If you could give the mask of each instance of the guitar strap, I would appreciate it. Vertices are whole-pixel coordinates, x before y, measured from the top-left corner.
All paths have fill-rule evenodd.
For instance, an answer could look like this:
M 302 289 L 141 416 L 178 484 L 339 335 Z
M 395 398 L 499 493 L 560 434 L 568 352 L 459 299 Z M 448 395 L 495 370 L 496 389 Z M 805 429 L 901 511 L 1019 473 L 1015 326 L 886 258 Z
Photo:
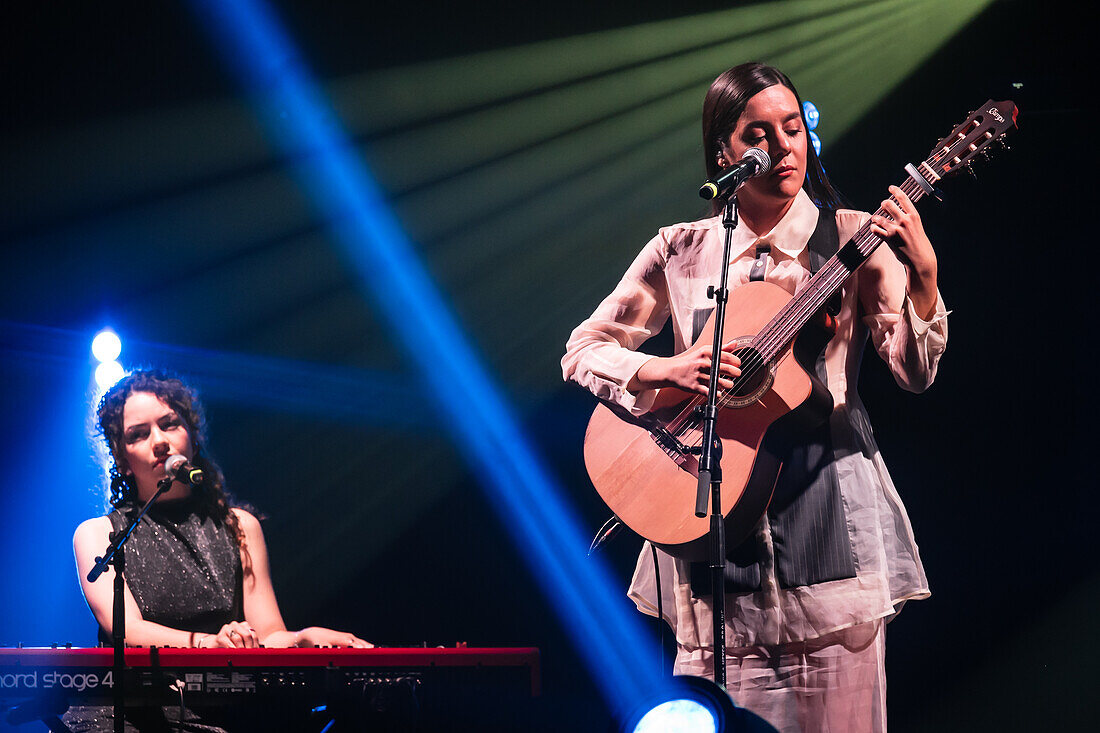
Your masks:
M 835 212 L 827 209 L 820 209 L 819 214 L 818 224 L 807 245 L 811 276 L 816 274 L 839 250 L 839 238 L 835 222 Z M 834 317 L 839 314 L 841 305 L 841 290 L 838 290 L 827 302 L 825 307 L 828 313 Z
M 787 588 L 808 585 L 855 576 L 854 554 L 851 547 L 835 463 L 832 432 L 847 430 L 846 421 L 829 419 L 781 456 L 783 464 L 765 520 L 769 523 L 775 559 L 775 573 L 780 587 Z M 753 592 L 761 589 L 761 564 L 764 549 L 758 532 L 728 553 L 726 572 L 726 593 Z M 807 244 L 812 274 L 816 273 L 840 249 L 834 211 L 821 210 L 816 228 Z M 693 595 L 704 598 L 710 595 L 710 573 L 707 563 L 691 563 L 690 574 Z M 817 357 L 815 368 L 818 378 L 824 382 L 826 378 L 823 348 Z M 840 308 L 840 292 L 825 305 L 830 315 L 838 315 Z

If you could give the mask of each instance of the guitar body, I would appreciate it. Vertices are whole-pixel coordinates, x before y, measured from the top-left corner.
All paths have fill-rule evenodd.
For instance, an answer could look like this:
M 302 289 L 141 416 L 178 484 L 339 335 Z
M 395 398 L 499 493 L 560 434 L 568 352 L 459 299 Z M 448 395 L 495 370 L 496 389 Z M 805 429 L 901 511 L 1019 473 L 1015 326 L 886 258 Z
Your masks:
M 685 426 L 683 419 L 703 398 L 676 388 L 661 389 L 650 412 L 638 419 L 605 404 L 598 405 L 587 428 L 584 453 L 587 470 L 598 493 L 624 524 L 674 556 L 692 560 L 705 559 L 709 518 L 694 515 L 698 478 L 698 456 L 673 449 L 660 431 L 675 428 L 681 444 L 696 445 L 701 441 L 701 422 L 696 418 Z M 813 375 L 817 355 L 830 334 L 807 326 L 793 345 L 745 386 L 737 389 L 734 399 L 719 411 L 717 430 L 722 443 L 722 513 L 725 518 L 728 549 L 746 539 L 768 507 L 779 470 L 783 447 L 800 433 L 823 422 L 833 407 L 828 391 Z M 751 282 L 730 291 L 724 336 L 739 345 L 736 352 L 745 363 L 755 352 L 747 351 L 753 338 L 792 298 L 786 290 L 768 282 Z M 710 343 L 713 339 L 713 315 L 698 339 Z

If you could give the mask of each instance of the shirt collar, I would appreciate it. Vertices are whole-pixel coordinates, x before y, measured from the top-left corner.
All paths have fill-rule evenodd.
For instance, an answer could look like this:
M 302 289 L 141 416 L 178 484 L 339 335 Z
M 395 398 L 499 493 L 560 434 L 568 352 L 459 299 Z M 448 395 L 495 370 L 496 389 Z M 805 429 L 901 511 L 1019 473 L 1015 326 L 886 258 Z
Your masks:
M 809 239 L 816 228 L 819 214 L 816 206 L 804 190 L 800 189 L 787 212 L 771 231 L 763 235 L 759 236 L 742 223 L 738 226 L 738 233 L 732 255 L 733 259 L 737 259 L 749 249 L 759 244 L 767 244 L 795 260 L 806 248 Z

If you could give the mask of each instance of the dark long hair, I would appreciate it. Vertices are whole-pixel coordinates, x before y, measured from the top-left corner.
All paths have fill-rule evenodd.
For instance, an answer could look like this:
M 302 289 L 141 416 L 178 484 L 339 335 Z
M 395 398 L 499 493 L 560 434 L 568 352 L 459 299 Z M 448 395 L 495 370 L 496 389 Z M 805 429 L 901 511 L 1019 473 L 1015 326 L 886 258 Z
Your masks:
M 749 100 L 758 93 L 779 83 L 791 90 L 798 102 L 804 130 L 809 131 L 802 105 L 802 100 L 790 79 L 778 69 L 758 62 L 749 62 L 730 68 L 717 77 L 708 90 L 703 104 L 702 125 L 705 165 L 708 179 L 713 179 L 719 172 L 718 158 L 726 146 Z M 829 180 L 811 143 L 807 139 L 807 175 L 802 187 L 818 207 L 835 210 L 845 205 L 843 197 Z M 715 198 L 712 203 L 714 214 L 720 213 L 726 205 L 726 198 Z
M 120 457 L 124 454 L 123 441 L 123 410 L 128 397 L 137 392 L 152 393 L 169 405 L 183 421 L 189 434 L 193 450 L 192 463 L 204 473 L 204 481 L 193 489 L 193 494 L 202 509 L 211 517 L 229 528 L 238 545 L 243 545 L 244 537 L 236 515 L 230 510 L 231 498 L 226 491 L 224 473 L 206 450 L 206 425 L 204 412 L 195 392 L 180 379 L 160 370 L 139 370 L 131 373 L 112 386 L 100 400 L 96 414 L 98 431 L 106 443 L 112 462 L 109 472 L 110 482 L 110 506 L 116 507 L 137 501 L 137 489 L 119 469 Z

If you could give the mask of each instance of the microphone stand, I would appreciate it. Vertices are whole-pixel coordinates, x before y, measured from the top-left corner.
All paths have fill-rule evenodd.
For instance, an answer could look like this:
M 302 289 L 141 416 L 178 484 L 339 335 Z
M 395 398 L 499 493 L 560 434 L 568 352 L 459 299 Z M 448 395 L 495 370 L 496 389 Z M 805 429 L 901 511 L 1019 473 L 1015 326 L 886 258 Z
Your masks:
M 724 690 L 726 687 L 725 642 L 725 574 L 726 552 L 725 525 L 721 501 L 721 463 L 722 445 L 717 433 L 717 401 L 725 314 L 728 297 L 728 280 L 733 231 L 738 223 L 737 200 L 735 192 L 728 198 L 723 217 L 725 235 L 723 261 L 719 285 L 708 287 L 707 295 L 716 301 L 715 324 L 709 387 L 703 414 L 703 432 L 699 468 L 695 516 L 706 517 L 709 491 L 710 515 L 710 558 L 713 634 L 714 682 Z
M 96 558 L 96 564 L 88 574 L 87 578 L 89 582 L 95 582 L 110 565 L 114 566 L 112 623 L 113 669 L 114 683 L 113 687 L 114 727 L 115 733 L 124 733 L 125 727 L 124 713 L 125 703 L 125 691 L 123 682 L 126 671 L 124 650 L 125 646 L 125 622 L 124 589 L 125 550 L 124 545 L 140 520 L 158 498 L 169 490 L 175 479 L 170 475 L 158 481 L 156 493 L 149 500 L 124 530 L 110 533 L 110 542 L 103 556 Z

